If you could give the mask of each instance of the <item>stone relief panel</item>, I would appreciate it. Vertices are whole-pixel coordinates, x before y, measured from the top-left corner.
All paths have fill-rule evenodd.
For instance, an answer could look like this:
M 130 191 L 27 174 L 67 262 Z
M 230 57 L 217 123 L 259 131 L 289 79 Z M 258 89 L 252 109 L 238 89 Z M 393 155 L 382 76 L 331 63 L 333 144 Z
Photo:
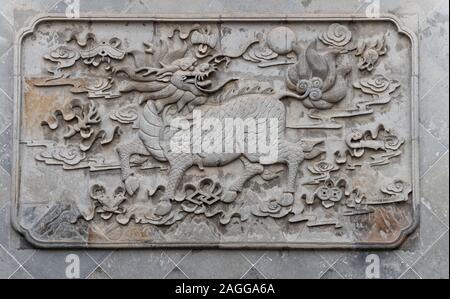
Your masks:
M 415 39 L 395 19 L 327 18 L 248 19 L 236 17 L 213 19 L 166 18 L 82 19 L 43 18 L 23 34 L 17 45 L 18 78 L 15 135 L 16 144 L 13 224 L 37 247 L 141 247 L 338 248 L 395 247 L 417 224 L 417 160 L 416 144 Z

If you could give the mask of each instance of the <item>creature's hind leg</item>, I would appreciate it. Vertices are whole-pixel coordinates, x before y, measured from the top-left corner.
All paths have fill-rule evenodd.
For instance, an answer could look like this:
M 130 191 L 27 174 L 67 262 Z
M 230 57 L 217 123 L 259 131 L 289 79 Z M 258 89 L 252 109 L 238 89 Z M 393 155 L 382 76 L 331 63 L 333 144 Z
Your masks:
M 245 169 L 243 175 L 238 178 L 230 187 L 223 197 L 222 201 L 226 203 L 230 203 L 236 200 L 238 193 L 242 192 L 245 183 L 252 178 L 259 174 L 263 173 L 264 167 L 257 163 L 251 163 L 246 159 L 243 158 L 241 159 L 244 164 Z
M 300 164 L 304 161 L 304 153 L 301 145 L 289 142 L 285 142 L 280 146 L 279 161 L 288 165 L 288 169 L 287 184 L 284 192 L 282 201 L 280 204 L 283 206 L 289 206 L 293 204 L 294 200 L 294 194 L 296 190 L 296 186 L 297 176 Z
M 130 164 L 130 158 L 132 154 L 146 155 L 146 156 L 150 155 L 141 140 L 137 137 L 132 141 L 128 143 L 122 143 L 118 145 L 117 150 L 120 160 L 121 176 L 123 182 L 124 180 L 127 191 L 130 195 L 133 195 L 135 191 L 139 188 L 139 183 L 133 175 Z
M 189 155 L 180 155 L 170 162 L 171 169 L 169 175 L 166 194 L 162 197 L 154 213 L 159 216 L 164 216 L 170 213 L 172 207 L 171 200 L 173 200 L 177 189 L 185 172 L 194 164 L 192 157 Z

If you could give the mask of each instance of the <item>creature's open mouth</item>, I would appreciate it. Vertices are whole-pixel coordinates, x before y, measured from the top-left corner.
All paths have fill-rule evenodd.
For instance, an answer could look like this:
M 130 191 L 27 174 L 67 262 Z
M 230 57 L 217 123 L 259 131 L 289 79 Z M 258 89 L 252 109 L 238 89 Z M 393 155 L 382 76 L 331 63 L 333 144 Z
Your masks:
M 189 77 L 184 81 L 187 83 L 193 84 L 197 87 L 205 88 L 211 85 L 212 83 L 212 81 L 208 79 L 207 81 L 208 76 L 201 75 L 203 76 L 195 76 Z
M 212 74 L 218 71 L 218 67 L 216 63 L 206 65 L 205 64 L 198 66 L 197 70 L 193 72 L 189 77 L 184 81 L 191 84 L 194 84 L 197 89 L 203 92 L 208 93 L 213 93 L 219 90 L 229 82 L 237 80 L 237 78 L 232 78 L 228 79 L 224 82 L 219 83 L 216 87 L 212 87 L 212 82 L 209 78 Z
M 193 73 L 193 74 L 186 79 L 185 82 L 193 84 L 199 89 L 202 90 L 210 86 L 211 86 L 212 82 L 213 81 L 209 80 L 210 75 L 217 71 L 217 67 L 210 67 L 210 69 L 206 71 L 198 72 Z

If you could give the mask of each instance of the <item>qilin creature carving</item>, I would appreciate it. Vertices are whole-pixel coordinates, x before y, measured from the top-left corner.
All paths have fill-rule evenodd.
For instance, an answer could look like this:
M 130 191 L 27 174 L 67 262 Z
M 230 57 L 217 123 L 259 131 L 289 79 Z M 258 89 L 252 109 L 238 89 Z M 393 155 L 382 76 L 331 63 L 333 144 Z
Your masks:
M 24 140 L 27 147 L 46 147 L 42 152 L 33 152 L 36 161 L 61 168 L 91 180 L 86 190 L 74 186 L 76 197 L 81 194 L 87 202 L 56 202 L 35 226 L 34 233 L 45 239 L 57 235 L 62 239 L 71 237 L 63 233 L 72 225 L 71 234 L 86 241 L 91 229 L 99 223 L 107 241 L 128 241 L 127 229 L 143 240 L 164 234 L 168 239 L 185 231 L 196 231 L 191 226 L 196 221 L 206 228 L 217 223 L 227 227 L 215 227 L 222 243 L 228 230 L 276 228 L 286 240 L 294 235 L 308 241 L 329 230 L 313 228 L 328 226 L 343 230 L 328 235 L 339 240 L 353 240 L 353 224 L 370 232 L 372 223 L 366 220 L 386 207 L 403 212 L 412 190 L 402 154 L 408 150 L 404 115 L 390 120 L 392 110 L 408 107 L 404 98 L 409 84 L 397 69 L 388 75 L 399 78 L 388 79 L 382 71 L 389 69 L 392 34 L 368 38 L 369 32 L 349 23 L 325 25 L 316 23 L 306 28 L 270 23 L 262 30 L 240 23 L 233 26 L 185 23 L 165 25 L 155 22 L 153 34 L 145 41 L 119 34 L 120 38 L 102 35 L 100 39 L 87 29 L 58 40 L 66 43 L 43 51 L 48 73 L 44 78 L 29 77 L 26 82 L 30 90 L 48 87 L 38 95 L 49 95 L 49 102 L 54 101 L 50 113 L 41 123 L 45 128 L 39 137 L 47 140 Z M 194 150 L 197 144 L 204 144 L 206 136 L 222 145 L 241 140 L 259 139 L 264 132 L 247 127 L 238 138 L 233 130 L 214 130 L 201 126 L 198 136 L 191 130 L 199 113 L 203 119 L 213 119 L 224 128 L 228 120 L 275 120 L 268 142 L 277 146 L 275 157 L 247 148 L 233 148 L 234 152 Z M 187 131 L 187 151 L 176 151 L 172 143 Z M 403 167 L 395 180 L 386 164 Z M 365 186 L 365 176 L 373 178 L 374 189 Z M 254 235 L 268 239 L 268 233 L 256 231 Z M 46 92 L 56 88 L 62 90 L 61 94 Z M 174 127 L 175 119 L 187 125 Z M 37 93 L 26 91 L 28 97 L 35 98 Z M 121 237 L 111 238 L 115 229 Z M 319 32 L 310 28 L 315 25 L 321 28 Z M 80 98 L 66 97 L 68 93 Z
M 138 187 L 131 171 L 129 158 L 131 154 L 150 155 L 158 161 L 169 162 L 171 169 L 169 175 L 166 193 L 159 203 L 159 208 L 155 213 L 162 215 L 169 213 L 172 207 L 171 202 L 174 198 L 176 190 L 185 172 L 194 165 L 201 167 L 207 166 L 214 167 L 226 165 L 240 158 L 244 157 L 252 163 L 248 165 L 241 178 L 227 191 L 222 200 L 226 202 L 233 202 L 242 190 L 246 181 L 263 172 L 264 158 L 262 153 L 233 153 L 229 154 L 205 153 L 198 154 L 188 153 L 173 153 L 167 143 L 172 135 L 165 130 L 165 119 L 154 102 L 148 101 L 141 116 L 140 121 L 138 138 L 131 142 L 119 145 L 118 152 L 120 157 L 122 172 L 122 179 L 125 183 L 129 192 L 133 193 Z M 318 143 L 308 145 L 301 141 L 291 143 L 285 139 L 286 117 L 285 107 L 281 100 L 286 97 L 290 97 L 301 100 L 301 97 L 293 93 L 268 91 L 265 93 L 257 92 L 241 95 L 231 96 L 225 103 L 211 107 L 201 106 L 202 116 L 218 119 L 222 124 L 226 118 L 251 119 L 276 119 L 278 126 L 278 154 L 277 161 L 271 161 L 265 165 L 277 163 L 288 164 L 288 179 L 283 198 L 284 205 L 293 204 L 296 181 L 299 166 L 305 158 L 313 158 L 322 152 L 312 148 Z M 225 142 L 230 139 L 225 136 L 216 136 Z M 194 140 L 191 142 L 197 142 L 201 144 L 201 141 Z

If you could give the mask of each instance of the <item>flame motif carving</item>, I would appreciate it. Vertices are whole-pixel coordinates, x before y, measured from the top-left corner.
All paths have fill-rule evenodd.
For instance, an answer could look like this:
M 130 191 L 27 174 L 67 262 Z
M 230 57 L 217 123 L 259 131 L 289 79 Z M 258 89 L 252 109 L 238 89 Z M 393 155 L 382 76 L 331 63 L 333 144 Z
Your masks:
M 288 88 L 296 92 L 303 100 L 304 105 L 308 108 L 325 109 L 329 109 L 341 101 L 346 97 L 348 90 L 348 85 L 347 76 L 350 72 L 351 68 L 347 66 L 337 66 L 336 61 L 339 51 L 335 50 L 317 51 L 317 41 L 314 41 L 304 50 L 298 47 L 296 52 L 298 53 L 298 62 L 294 65 L 288 68 L 286 82 Z

